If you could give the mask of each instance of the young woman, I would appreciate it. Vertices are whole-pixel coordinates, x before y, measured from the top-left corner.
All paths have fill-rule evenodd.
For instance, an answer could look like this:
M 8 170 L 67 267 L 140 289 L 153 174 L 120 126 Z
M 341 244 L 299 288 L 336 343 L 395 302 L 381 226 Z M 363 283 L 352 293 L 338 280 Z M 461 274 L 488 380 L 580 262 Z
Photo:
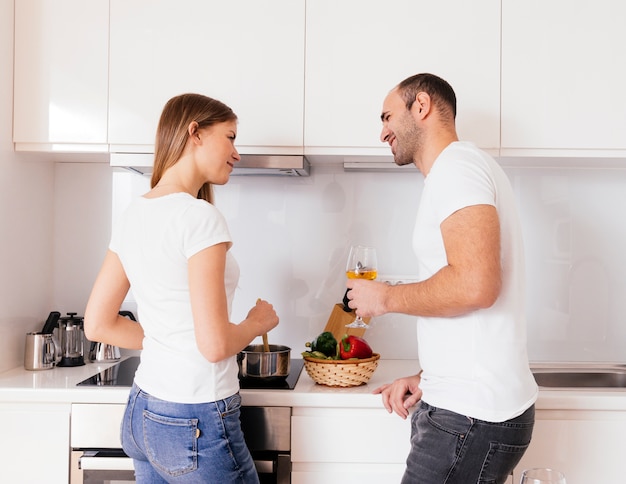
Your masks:
M 253 340 L 278 325 L 278 317 L 270 303 L 259 300 L 240 324 L 230 323 L 230 310 L 240 271 L 229 250 L 232 243 L 225 219 L 212 203 L 212 184 L 224 185 L 240 157 L 234 145 L 237 131 L 237 117 L 229 107 L 218 101 L 198 94 L 185 94 L 172 98 L 165 106 L 157 128 L 155 159 L 150 191 L 132 202 L 113 230 L 109 249 L 92 291 L 85 313 L 85 332 L 88 339 L 132 349 L 142 349 L 140 365 L 135 376 L 122 426 L 122 443 L 125 451 L 134 461 L 137 483 L 257 483 L 258 479 L 250 454 L 245 444 L 239 421 L 240 398 L 236 354 Z M 131 286 L 137 303 L 140 325 L 118 314 L 121 304 Z

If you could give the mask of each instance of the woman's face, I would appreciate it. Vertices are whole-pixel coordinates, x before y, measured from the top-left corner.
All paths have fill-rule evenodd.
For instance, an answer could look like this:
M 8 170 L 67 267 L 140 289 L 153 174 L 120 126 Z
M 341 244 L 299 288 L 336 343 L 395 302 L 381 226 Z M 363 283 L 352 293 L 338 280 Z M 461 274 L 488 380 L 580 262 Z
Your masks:
M 240 160 L 240 156 L 235 146 L 235 142 L 237 131 L 237 122 L 234 120 L 213 125 L 207 128 L 201 128 L 198 132 L 201 142 L 197 152 L 197 164 L 198 168 L 205 176 L 208 182 L 218 185 L 222 185 L 228 182 L 231 173 L 235 163 Z

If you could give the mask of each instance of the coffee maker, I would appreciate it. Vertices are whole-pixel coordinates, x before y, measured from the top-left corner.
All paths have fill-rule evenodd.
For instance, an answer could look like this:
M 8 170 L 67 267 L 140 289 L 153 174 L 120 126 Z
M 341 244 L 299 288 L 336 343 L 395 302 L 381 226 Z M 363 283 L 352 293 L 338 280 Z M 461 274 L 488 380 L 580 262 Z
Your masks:
M 85 365 L 84 356 L 84 330 L 82 317 L 76 317 L 77 313 L 72 313 L 68 312 L 66 317 L 60 317 L 58 321 L 58 337 L 60 349 L 60 360 L 56 366 L 69 367 Z

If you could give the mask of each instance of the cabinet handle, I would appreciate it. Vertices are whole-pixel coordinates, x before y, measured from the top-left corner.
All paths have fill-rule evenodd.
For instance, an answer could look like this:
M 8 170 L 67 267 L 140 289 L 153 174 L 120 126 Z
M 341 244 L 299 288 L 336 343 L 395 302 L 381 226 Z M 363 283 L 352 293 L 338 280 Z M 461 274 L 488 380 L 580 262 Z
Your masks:
M 79 468 L 83 470 L 134 470 L 133 462 L 131 458 L 127 457 L 96 457 L 82 456 L 79 460 Z

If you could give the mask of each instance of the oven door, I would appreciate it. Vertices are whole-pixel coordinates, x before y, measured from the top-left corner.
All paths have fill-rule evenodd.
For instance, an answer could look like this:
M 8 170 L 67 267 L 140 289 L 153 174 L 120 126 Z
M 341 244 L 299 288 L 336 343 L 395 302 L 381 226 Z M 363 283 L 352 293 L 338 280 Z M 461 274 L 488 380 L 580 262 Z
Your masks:
M 289 484 L 291 480 L 291 407 L 264 407 L 242 406 L 240 416 L 242 429 L 248 447 L 254 460 L 261 484 Z
M 73 450 L 71 457 L 70 484 L 126 484 L 135 482 L 134 470 L 132 461 L 122 450 L 112 449 L 104 450 Z

